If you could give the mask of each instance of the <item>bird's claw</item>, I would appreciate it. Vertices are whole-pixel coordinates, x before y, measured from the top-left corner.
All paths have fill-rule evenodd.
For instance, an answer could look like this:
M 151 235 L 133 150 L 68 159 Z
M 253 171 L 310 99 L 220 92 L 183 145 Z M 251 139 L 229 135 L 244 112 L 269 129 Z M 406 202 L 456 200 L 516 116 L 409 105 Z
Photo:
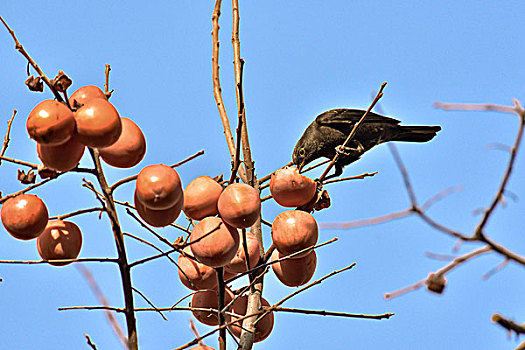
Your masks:
M 357 147 L 355 148 L 348 147 L 341 145 L 335 147 L 336 152 L 339 154 L 344 156 L 348 156 L 361 155 L 365 150 L 361 143 L 357 141 Z

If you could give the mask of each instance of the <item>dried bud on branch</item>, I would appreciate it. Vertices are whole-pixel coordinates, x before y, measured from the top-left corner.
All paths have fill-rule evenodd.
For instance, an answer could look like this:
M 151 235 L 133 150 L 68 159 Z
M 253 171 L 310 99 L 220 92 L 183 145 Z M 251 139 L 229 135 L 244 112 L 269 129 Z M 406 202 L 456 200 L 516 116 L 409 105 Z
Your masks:
M 25 85 L 28 87 L 30 91 L 39 92 L 43 92 L 43 83 L 40 76 L 36 77 L 35 78 L 32 74 L 25 82 Z
M 425 283 L 428 291 L 438 294 L 442 294 L 446 285 L 447 280 L 446 279 L 443 275 L 439 275 L 432 273 L 430 273 Z
M 57 91 L 61 92 L 65 92 L 72 84 L 72 80 L 61 70 L 59 70 L 57 75 L 53 80 L 52 78 L 51 83 Z
M 36 174 L 32 171 L 34 170 L 30 170 L 26 173 L 22 170 L 18 169 L 18 174 L 17 179 L 23 184 L 34 184 L 36 179 Z

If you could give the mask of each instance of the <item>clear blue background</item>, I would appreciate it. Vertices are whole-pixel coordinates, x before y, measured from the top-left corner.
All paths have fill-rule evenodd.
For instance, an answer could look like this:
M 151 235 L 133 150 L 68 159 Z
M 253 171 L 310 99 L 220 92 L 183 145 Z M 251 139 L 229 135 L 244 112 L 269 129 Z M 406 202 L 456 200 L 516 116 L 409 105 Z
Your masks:
M 437 2 L 333 1 L 277 1 L 241 2 L 241 51 L 246 61 L 244 87 L 248 124 L 258 176 L 265 176 L 289 161 L 294 144 L 315 115 L 335 107 L 366 108 L 383 80 L 389 82 L 381 103 L 386 113 L 408 124 L 442 125 L 443 131 L 429 144 L 398 144 L 420 202 L 449 186 L 463 184 L 464 190 L 445 199 L 428 211 L 431 216 L 445 225 L 470 234 L 480 218 L 473 211 L 490 203 L 507 163 L 508 153 L 485 149 L 490 142 L 512 143 L 518 124 L 516 116 L 485 112 L 446 112 L 432 108 L 433 101 L 511 103 L 512 98 L 524 98 L 523 2 L 441 1 Z M 28 51 L 50 78 L 61 68 L 75 81 L 72 90 L 87 84 L 104 85 L 104 63 L 111 63 L 111 88 L 116 90 L 111 100 L 123 116 L 133 117 L 146 134 L 149 149 L 142 164 L 128 171 L 106 167 L 110 182 L 138 172 L 142 166 L 157 163 L 174 163 L 203 148 L 206 155 L 178 169 L 185 185 L 199 175 L 229 174 L 230 161 L 212 91 L 211 68 L 211 27 L 212 1 L 89 1 L 17 1 L 2 2 L 0 12 Z M 383 300 L 383 294 L 416 282 L 447 263 L 426 258 L 424 252 L 451 253 L 456 241 L 434 230 L 414 217 L 376 226 L 351 230 L 321 230 L 320 242 L 339 236 L 339 242 L 318 250 L 317 278 L 356 261 L 358 266 L 287 302 L 284 306 L 361 313 L 396 313 L 390 320 L 374 321 L 285 314 L 276 315 L 276 327 L 270 338 L 255 347 L 259 349 L 512 349 L 520 343 L 489 321 L 495 311 L 525 322 L 523 268 L 513 263 L 485 282 L 481 276 L 504 260 L 493 253 L 473 260 L 449 274 L 445 295 L 439 296 L 420 290 L 390 301 Z M 99 304 L 75 267 L 0 265 L 0 349 L 87 349 L 83 334 L 88 333 L 100 349 L 116 349 L 120 346 L 101 311 L 57 311 L 57 307 Z M 345 176 L 377 171 L 376 177 L 328 186 L 333 207 L 316 214 L 318 222 L 340 222 L 377 216 L 408 207 L 408 198 L 388 148 L 383 145 L 369 152 L 361 161 L 345 169 Z M 18 110 L 7 155 L 38 163 L 34 144 L 25 132 L 25 118 L 36 103 L 53 95 L 31 93 L 24 87 L 26 61 L 15 49 L 8 32 L 0 29 L 0 136 L 14 108 Z M 495 240 L 524 255 L 524 153 L 520 153 L 508 189 L 521 198 L 497 209 L 486 231 Z M 188 327 L 189 312 L 172 312 L 167 323 L 154 313 L 138 313 L 139 341 L 142 349 L 171 349 L 194 338 Z M 133 269 L 133 283 L 158 306 L 170 306 L 188 292 L 179 281 L 175 267 L 164 259 Z M 81 175 L 72 173 L 34 192 L 46 200 L 51 216 L 99 204 L 90 192 L 81 187 Z M 85 234 L 81 257 L 115 256 L 115 248 L 107 218 L 91 214 L 74 218 Z M 234 128 L 236 111 L 231 42 L 231 4 L 225 1 L 221 18 L 221 76 L 224 99 Z M 112 306 L 122 306 L 120 278 L 114 265 L 88 264 Z M 0 228 L 0 259 L 39 259 L 34 243 L 14 240 Z M 7 194 L 23 188 L 15 179 L 16 167 L 4 162 L 0 169 L 0 190 Z M 274 303 L 291 292 L 271 275 L 265 281 L 265 298 Z M 127 239 L 130 261 L 154 254 L 154 250 Z M 155 241 L 121 210 L 120 217 L 125 230 Z M 270 222 L 283 208 L 266 202 L 262 214 Z M 117 190 L 117 199 L 132 201 L 132 183 Z M 160 231 L 172 241 L 181 233 L 169 229 Z M 466 253 L 479 245 L 464 244 L 459 253 Z M 148 306 L 137 294 L 136 306 Z M 270 233 L 265 229 L 264 240 L 269 247 Z M 215 335 L 206 342 L 217 347 Z M 80 164 L 92 165 L 86 155 Z M 201 334 L 209 329 L 199 323 Z

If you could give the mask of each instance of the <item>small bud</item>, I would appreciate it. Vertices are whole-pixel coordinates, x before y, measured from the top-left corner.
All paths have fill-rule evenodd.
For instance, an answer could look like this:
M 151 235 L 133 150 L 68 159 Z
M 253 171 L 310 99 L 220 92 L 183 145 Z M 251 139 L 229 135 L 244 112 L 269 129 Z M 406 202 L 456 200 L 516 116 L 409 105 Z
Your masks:
M 51 83 L 57 91 L 61 92 L 65 92 L 71 85 L 73 81 L 62 71 L 60 70 L 55 78 L 51 80 Z
M 326 190 L 322 190 L 318 195 L 318 198 L 314 208 L 315 211 L 318 211 L 329 208 L 331 205 L 331 199 Z
M 50 178 L 52 179 L 57 177 L 58 176 L 58 172 L 52 169 L 46 167 L 42 167 L 38 169 L 38 173 L 40 177 L 40 178 L 45 179 Z
M 426 281 L 426 287 L 428 291 L 438 294 L 442 294 L 446 285 L 447 281 L 445 277 L 441 275 L 437 275 L 433 273 L 430 273 L 427 278 Z
M 23 184 L 34 184 L 36 179 L 36 174 L 32 171 L 34 170 L 30 170 L 26 173 L 22 170 L 18 169 L 18 174 L 17 179 Z
M 25 84 L 29 89 L 31 91 L 38 92 L 42 92 L 43 90 L 43 83 L 41 80 L 40 76 L 36 77 L 35 78 L 32 74 L 25 82 Z
M 185 243 L 184 237 L 182 236 L 178 237 L 177 238 L 172 244 L 173 247 L 175 248 L 182 249 Z

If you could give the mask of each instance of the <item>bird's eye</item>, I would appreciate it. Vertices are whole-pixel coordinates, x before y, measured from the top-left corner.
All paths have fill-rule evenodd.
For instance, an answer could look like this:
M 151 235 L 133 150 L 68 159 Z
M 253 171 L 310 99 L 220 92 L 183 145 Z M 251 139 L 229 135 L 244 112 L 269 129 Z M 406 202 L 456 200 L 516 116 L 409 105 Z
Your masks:
M 299 156 L 301 157 L 305 157 L 306 153 L 305 149 L 303 148 L 302 147 L 299 151 Z

